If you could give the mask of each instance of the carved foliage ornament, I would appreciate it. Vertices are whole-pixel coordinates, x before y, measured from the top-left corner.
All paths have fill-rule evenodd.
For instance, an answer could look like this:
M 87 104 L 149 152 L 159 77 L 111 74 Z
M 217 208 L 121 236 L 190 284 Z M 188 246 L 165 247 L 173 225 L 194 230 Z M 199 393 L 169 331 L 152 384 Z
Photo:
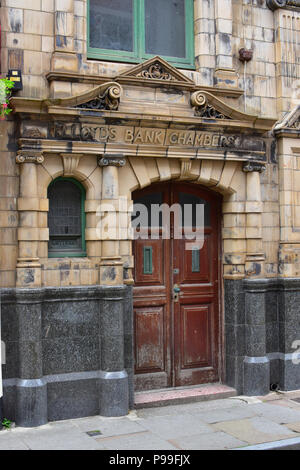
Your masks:
M 289 126 L 290 128 L 300 130 L 300 119 L 297 119 L 294 123 Z
M 117 110 L 119 105 L 119 101 L 121 96 L 121 89 L 117 86 L 112 86 L 107 88 L 104 92 L 97 97 L 85 103 L 75 106 L 76 108 L 91 109 L 97 109 L 102 110 L 100 109 L 111 110 Z
M 158 80 L 173 81 L 177 79 L 169 73 L 159 62 L 154 62 L 156 63 L 152 64 L 147 68 L 141 71 L 137 76 L 138 77 L 150 79 L 156 79 Z
M 231 119 L 231 118 L 225 115 L 214 108 L 214 107 L 207 103 L 206 97 L 203 94 L 199 93 L 194 93 L 191 98 L 191 103 L 194 108 L 195 115 L 199 117 L 211 119 Z

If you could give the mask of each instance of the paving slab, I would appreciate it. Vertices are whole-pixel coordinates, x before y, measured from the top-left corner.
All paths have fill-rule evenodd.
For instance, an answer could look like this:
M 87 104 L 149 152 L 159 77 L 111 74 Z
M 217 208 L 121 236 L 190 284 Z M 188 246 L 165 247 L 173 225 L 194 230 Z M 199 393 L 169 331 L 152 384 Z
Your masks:
M 256 417 L 240 420 L 233 420 L 225 422 L 221 422 L 212 425 L 215 429 L 229 434 L 250 444 L 256 444 L 278 440 L 296 436 L 294 432 L 281 425 L 262 417 Z
M 291 409 L 287 407 L 283 407 L 273 403 L 267 402 L 269 403 L 256 404 L 252 405 L 251 408 L 253 412 L 260 416 L 264 416 L 266 418 L 279 424 L 292 423 L 296 421 L 300 421 L 300 406 L 298 412 L 297 409 Z
M 71 450 L 75 449 L 80 450 L 91 450 L 104 449 L 105 447 L 98 443 L 93 439 L 71 426 L 70 426 L 68 430 L 64 429 L 59 429 L 59 427 L 54 427 L 51 429 L 45 429 L 41 430 L 36 428 L 28 431 L 22 435 L 22 440 L 31 450 Z
M 247 445 L 247 442 L 243 441 L 223 432 L 213 432 L 205 434 L 201 434 L 180 438 L 171 441 L 178 449 L 187 450 L 222 450 L 245 446 Z
M 127 434 L 142 431 L 145 429 L 140 425 L 140 421 L 135 420 L 135 421 L 128 419 L 127 417 L 123 418 L 105 418 L 97 416 L 88 418 L 81 418 L 77 420 L 72 420 L 73 425 L 83 432 L 99 430 L 104 437 L 114 436 L 121 434 Z
M 176 447 L 166 440 L 159 437 L 149 432 L 145 431 L 140 433 L 133 434 L 129 434 L 122 436 L 111 437 L 105 438 L 98 438 L 94 439 L 96 442 L 105 446 L 105 449 L 112 450 L 176 450 Z
M 286 427 L 300 434 L 300 422 L 295 422 L 293 423 L 288 423 Z
M 239 419 L 248 418 L 256 416 L 256 414 L 252 406 L 247 406 L 245 407 L 232 407 L 225 409 L 206 411 L 201 410 L 201 412 L 197 412 L 197 409 L 195 412 L 201 419 L 204 423 L 216 423 L 224 421 L 229 421 L 234 419 L 239 420 Z
M 181 415 L 179 414 L 175 416 L 162 417 L 164 416 L 149 418 L 145 419 L 140 422 L 141 426 L 150 431 L 154 434 L 159 436 L 165 439 L 174 439 L 178 437 L 182 437 L 205 433 L 209 433 L 213 430 L 210 426 L 200 421 L 198 417 L 187 414 Z
M 0 432 L 0 450 L 29 450 L 29 447 L 19 438 L 13 434 L 12 434 L 8 431 L 5 430 Z

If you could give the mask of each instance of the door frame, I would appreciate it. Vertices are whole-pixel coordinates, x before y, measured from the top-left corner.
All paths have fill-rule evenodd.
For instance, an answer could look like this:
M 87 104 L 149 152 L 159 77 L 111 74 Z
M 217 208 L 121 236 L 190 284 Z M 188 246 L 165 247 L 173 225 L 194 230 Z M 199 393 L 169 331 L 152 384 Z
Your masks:
M 176 183 L 186 185 L 194 188 L 198 187 L 200 191 L 206 192 L 212 195 L 215 200 L 216 206 L 216 223 L 217 227 L 218 271 L 217 287 L 218 299 L 218 319 L 219 323 L 218 334 L 218 361 L 219 381 L 224 384 L 226 379 L 225 354 L 225 337 L 224 298 L 223 265 L 223 239 L 222 235 L 223 219 L 222 205 L 223 199 L 223 195 L 209 187 L 195 183 L 190 181 L 170 179 L 165 181 L 154 182 L 145 187 L 134 190 L 131 197 L 134 203 L 134 195 L 143 192 L 147 193 L 156 188 L 175 185 Z M 172 339 L 172 347 L 174 347 L 174 326 L 172 321 L 171 329 Z M 172 369 L 171 373 L 173 382 L 174 376 L 174 365 L 172 362 Z M 135 346 L 135 336 L 133 339 Z M 133 283 L 133 288 L 135 287 L 135 283 Z M 134 362 L 135 360 L 135 353 L 134 355 Z M 170 388 L 177 388 L 173 386 Z M 168 282 L 170 283 L 170 278 Z

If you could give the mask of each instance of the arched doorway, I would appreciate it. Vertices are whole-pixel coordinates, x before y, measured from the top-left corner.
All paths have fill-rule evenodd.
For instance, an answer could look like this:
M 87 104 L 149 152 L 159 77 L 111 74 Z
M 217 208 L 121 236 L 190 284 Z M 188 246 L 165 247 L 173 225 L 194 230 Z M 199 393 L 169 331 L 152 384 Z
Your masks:
M 142 190 L 138 190 L 133 193 L 134 204 L 143 204 L 148 210 L 148 218 L 140 226 L 154 225 L 150 207 L 166 204 L 168 208 L 177 203 L 181 209 L 181 214 L 175 215 L 171 210 L 169 238 L 163 230 L 164 222 L 161 214 L 155 221 L 156 229 L 144 228 L 149 238 L 139 238 L 134 241 L 134 256 L 135 260 L 134 277 L 134 325 L 135 347 L 135 390 L 144 390 L 192 385 L 219 381 L 221 372 L 220 367 L 220 248 L 219 243 L 221 208 L 221 196 L 200 186 L 180 182 L 154 184 Z M 195 209 L 197 204 L 204 206 L 204 245 L 199 249 L 192 240 L 188 240 L 190 231 L 195 229 L 197 215 Z M 193 208 L 189 228 L 184 218 L 187 210 Z M 185 224 L 185 229 L 178 230 L 180 218 Z M 182 233 L 182 238 L 178 238 L 178 232 Z

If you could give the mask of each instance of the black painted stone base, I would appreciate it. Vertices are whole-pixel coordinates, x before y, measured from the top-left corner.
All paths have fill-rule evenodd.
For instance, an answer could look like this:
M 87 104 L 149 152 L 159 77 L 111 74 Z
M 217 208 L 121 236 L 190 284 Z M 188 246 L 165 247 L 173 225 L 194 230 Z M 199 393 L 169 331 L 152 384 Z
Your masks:
M 297 358 L 296 351 L 300 349 L 300 279 L 264 279 L 248 280 L 225 280 L 225 338 L 226 360 L 226 383 L 235 388 L 239 394 L 250 395 L 263 395 L 268 393 L 271 385 L 277 386 L 282 390 L 294 390 L 300 388 L 300 353 L 298 363 L 294 363 Z
M 1 313 L 2 325 L 2 338 L 6 347 L 6 363 L 3 367 L 3 405 L 5 417 L 24 427 L 38 426 L 50 421 L 102 414 L 106 416 L 125 416 L 133 405 L 133 336 L 131 288 L 124 286 L 91 286 L 84 287 L 29 289 L 5 289 L 1 290 L 2 309 Z

